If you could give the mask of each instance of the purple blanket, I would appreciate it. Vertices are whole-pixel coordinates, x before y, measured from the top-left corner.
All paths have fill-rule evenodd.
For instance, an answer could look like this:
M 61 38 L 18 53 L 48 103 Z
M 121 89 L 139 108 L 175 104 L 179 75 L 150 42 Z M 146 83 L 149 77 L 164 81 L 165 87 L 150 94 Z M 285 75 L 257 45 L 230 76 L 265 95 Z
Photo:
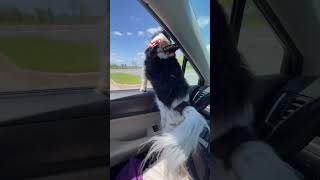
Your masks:
M 130 159 L 127 165 L 121 170 L 116 179 L 117 180 L 143 180 L 142 175 L 139 171 L 140 166 L 141 162 L 137 159 L 135 158 L 131 158 L 133 159 Z

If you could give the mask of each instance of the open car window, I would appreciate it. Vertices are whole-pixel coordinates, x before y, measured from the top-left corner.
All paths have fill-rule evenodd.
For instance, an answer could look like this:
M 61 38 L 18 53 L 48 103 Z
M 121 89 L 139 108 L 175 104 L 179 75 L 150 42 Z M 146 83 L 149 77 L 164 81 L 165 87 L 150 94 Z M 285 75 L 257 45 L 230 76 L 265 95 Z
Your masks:
M 111 0 L 110 3 L 110 99 L 116 99 L 122 97 L 133 95 L 142 93 L 139 91 L 144 81 L 144 51 L 151 38 L 154 34 L 162 29 L 160 25 L 157 21 L 138 1 L 126 0 L 119 1 L 117 0 Z M 190 85 L 197 85 L 199 79 L 198 75 L 191 65 L 188 62 L 185 76 Z M 179 49 L 176 54 L 178 61 L 182 65 L 184 55 Z M 153 88 L 148 80 L 147 87 L 149 90 Z M 205 25 L 207 25 L 207 21 L 205 21 Z
M 13 3 L 9 0 L 0 1 L 0 85 L 0 121 L 4 121 L 12 118 L 16 118 L 73 106 L 90 103 L 100 98 L 95 91 L 96 87 L 100 84 L 102 77 L 101 68 L 101 60 L 107 56 L 102 50 L 101 42 L 106 40 L 101 38 L 105 32 L 103 32 L 100 25 L 104 17 L 103 7 L 103 3 L 97 0 L 93 1 L 83 0 L 81 2 L 71 0 L 64 3 L 60 2 L 55 3 L 47 3 L 42 6 L 32 3 L 27 3 L 20 1 Z M 102 82 L 102 87 L 107 85 Z
M 249 67 L 256 75 L 261 75 L 280 74 L 281 67 L 284 54 L 284 50 L 280 41 L 277 35 L 258 8 L 256 6 L 252 0 L 248 0 L 246 3 L 243 16 L 239 42 L 239 49 L 244 56 Z

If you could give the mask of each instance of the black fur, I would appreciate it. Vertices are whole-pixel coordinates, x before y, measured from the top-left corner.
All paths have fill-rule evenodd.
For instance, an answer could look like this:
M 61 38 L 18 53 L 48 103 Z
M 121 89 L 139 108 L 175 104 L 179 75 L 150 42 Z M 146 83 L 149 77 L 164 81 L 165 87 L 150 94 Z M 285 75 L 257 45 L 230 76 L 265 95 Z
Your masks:
M 188 85 L 183 75 L 181 67 L 176 58 L 160 59 L 156 54 L 157 46 L 153 48 L 147 48 L 145 51 L 146 58 L 145 61 L 145 72 L 146 78 L 150 81 L 157 96 L 160 101 L 165 105 L 170 108 L 174 100 L 178 98 L 182 98 L 187 95 Z M 163 35 L 168 36 L 167 33 Z
M 213 62 L 212 81 L 214 84 L 213 88 L 213 92 L 214 92 L 212 101 L 214 109 L 214 119 L 217 121 L 221 119 L 221 117 L 225 117 L 241 111 L 244 106 L 249 100 L 249 91 L 251 87 L 252 81 L 252 75 L 245 63 L 243 58 L 239 52 L 232 33 L 227 22 L 226 16 L 223 10 L 221 5 L 215 0 L 213 2 L 213 10 L 211 11 L 213 14 L 213 38 L 212 36 L 213 42 L 213 50 L 211 54 L 212 62 Z

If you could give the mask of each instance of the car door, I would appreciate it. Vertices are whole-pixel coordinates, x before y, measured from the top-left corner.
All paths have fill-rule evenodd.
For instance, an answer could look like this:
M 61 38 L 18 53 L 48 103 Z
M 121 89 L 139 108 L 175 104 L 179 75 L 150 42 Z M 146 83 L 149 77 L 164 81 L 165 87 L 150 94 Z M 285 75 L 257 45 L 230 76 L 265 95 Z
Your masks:
M 108 164 L 107 137 L 106 131 L 107 125 L 107 97 L 96 93 L 97 87 L 102 78 L 101 69 L 106 69 L 99 64 L 106 55 L 100 43 L 106 43 L 105 29 L 101 30 L 101 20 L 105 28 L 105 19 L 103 10 L 106 5 L 103 1 L 81 1 L 85 11 L 91 8 L 97 10 L 93 13 L 87 12 L 81 16 L 71 12 L 74 7 L 79 8 L 78 1 L 70 1 L 70 8 L 58 11 L 67 4 L 54 1 L 47 1 L 41 5 L 30 2 L 17 1 L 13 2 L 3 1 L 0 6 L 1 20 L 0 43 L 0 153 L 0 179 L 71 179 L 75 178 L 82 179 L 86 177 L 90 179 L 105 179 L 107 175 L 106 169 Z M 108 86 L 101 82 L 102 87 Z

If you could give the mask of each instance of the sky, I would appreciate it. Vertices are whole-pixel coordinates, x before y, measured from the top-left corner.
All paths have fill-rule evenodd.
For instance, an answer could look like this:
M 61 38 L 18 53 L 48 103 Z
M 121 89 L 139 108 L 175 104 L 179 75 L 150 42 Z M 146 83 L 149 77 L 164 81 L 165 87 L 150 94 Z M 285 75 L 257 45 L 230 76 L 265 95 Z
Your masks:
M 143 63 L 144 54 L 143 52 L 146 46 L 152 35 L 160 29 L 160 27 L 156 20 L 155 20 L 137 0 L 110 0 L 110 60 L 111 64 L 120 64 L 125 63 L 129 65 L 142 65 Z M 210 46 L 210 0 L 191 0 L 194 12 L 198 20 L 205 43 L 208 49 Z

